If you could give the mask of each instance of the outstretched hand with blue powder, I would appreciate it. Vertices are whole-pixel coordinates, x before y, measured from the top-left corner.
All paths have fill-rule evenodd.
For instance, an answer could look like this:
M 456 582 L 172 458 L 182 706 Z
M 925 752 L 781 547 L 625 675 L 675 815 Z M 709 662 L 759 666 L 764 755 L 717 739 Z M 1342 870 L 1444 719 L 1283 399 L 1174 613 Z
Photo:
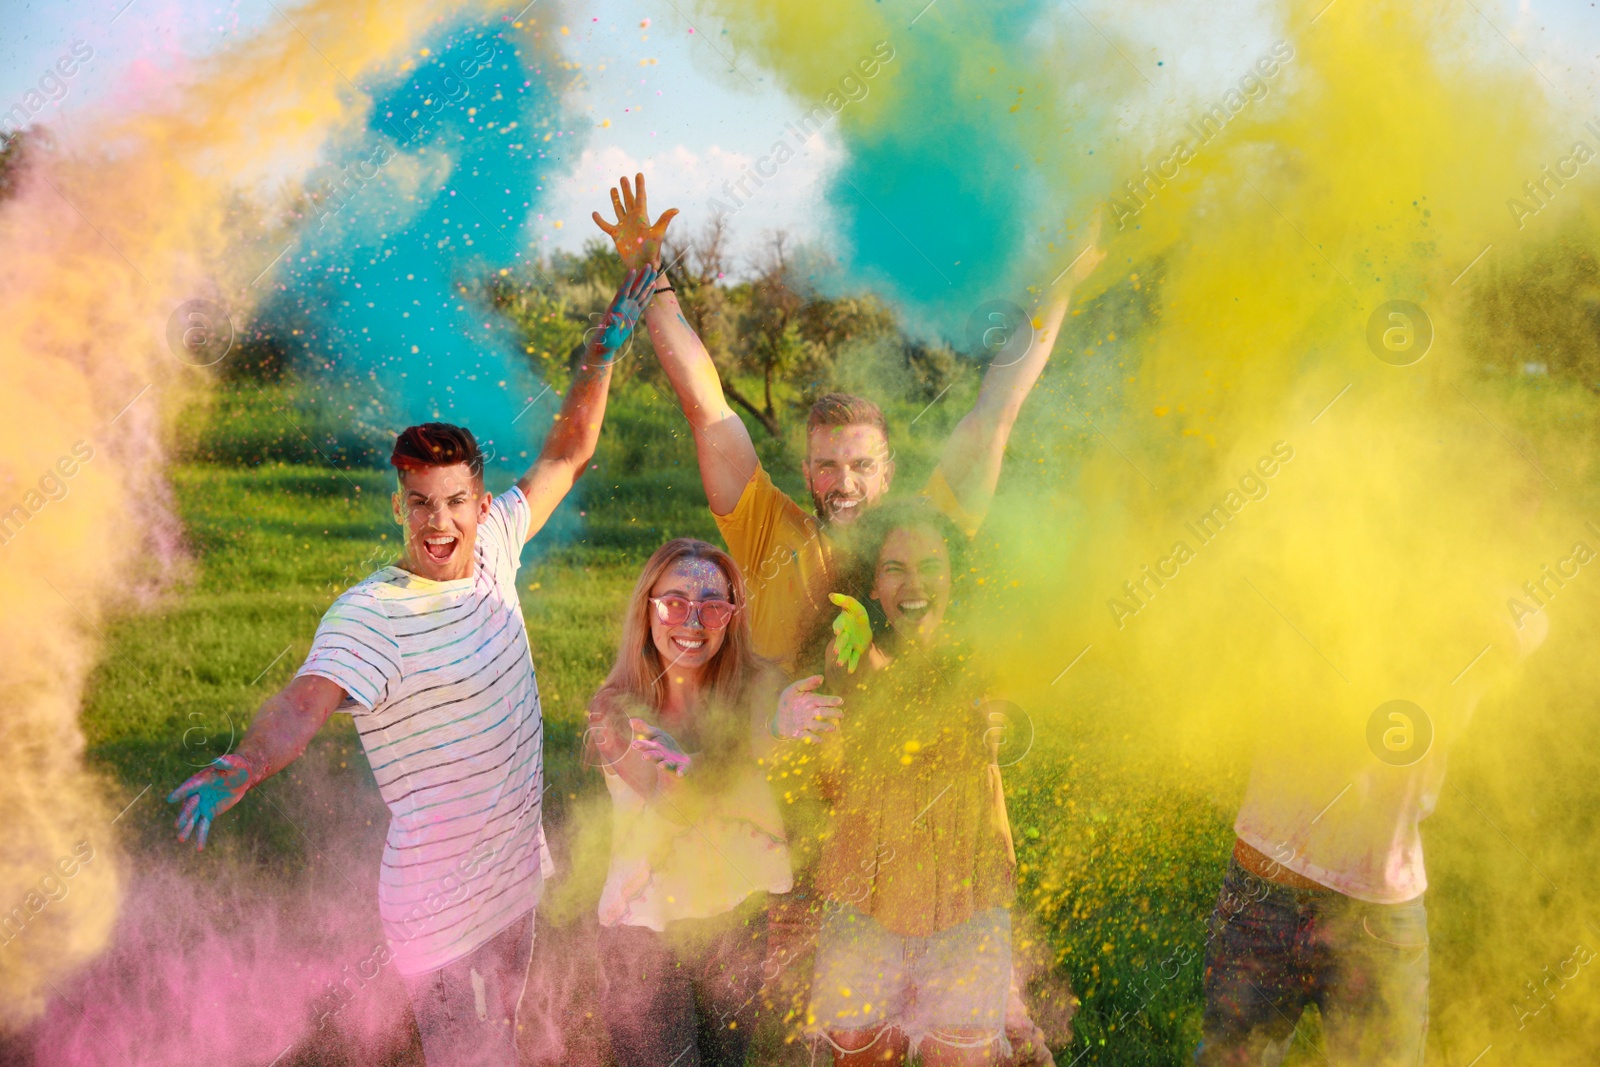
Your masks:
M 240 801 L 251 786 L 252 768 L 248 761 L 236 754 L 219 757 L 208 767 L 191 777 L 168 796 L 167 803 L 182 803 L 176 823 L 180 841 L 186 841 L 197 829 L 196 844 L 198 849 L 204 849 L 213 820 Z

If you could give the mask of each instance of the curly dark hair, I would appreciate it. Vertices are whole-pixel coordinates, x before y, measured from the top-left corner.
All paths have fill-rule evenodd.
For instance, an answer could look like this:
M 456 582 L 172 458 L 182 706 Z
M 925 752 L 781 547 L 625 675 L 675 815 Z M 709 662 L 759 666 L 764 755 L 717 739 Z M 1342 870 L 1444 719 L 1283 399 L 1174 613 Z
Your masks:
M 966 572 L 968 539 L 956 523 L 923 496 L 881 504 L 866 511 L 853 525 L 833 529 L 834 562 L 828 590 L 852 596 L 865 607 L 874 632 L 893 644 L 893 635 L 881 606 L 869 594 L 874 585 L 879 557 L 890 534 L 897 529 L 926 528 L 938 533 L 946 546 L 950 561 L 953 593 Z M 802 644 L 801 664 L 820 664 L 831 641 L 833 612 L 825 610 Z M 953 597 L 951 607 L 957 607 Z

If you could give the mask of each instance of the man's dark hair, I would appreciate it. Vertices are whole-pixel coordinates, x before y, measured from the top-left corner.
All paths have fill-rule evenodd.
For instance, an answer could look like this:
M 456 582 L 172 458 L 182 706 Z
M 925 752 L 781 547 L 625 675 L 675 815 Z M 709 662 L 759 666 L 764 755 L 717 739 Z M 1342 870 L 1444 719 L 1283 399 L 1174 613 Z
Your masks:
M 466 463 L 472 476 L 481 484 L 483 477 L 484 457 L 472 433 L 463 427 L 445 423 L 431 422 L 409 427 L 398 433 L 390 460 L 402 481 L 406 471 L 428 467 L 439 467 Z
M 829 393 L 818 398 L 813 404 L 807 418 L 807 436 L 818 427 L 864 425 L 876 427 L 887 440 L 888 432 L 886 421 L 882 411 L 876 404 L 864 398 L 844 393 Z

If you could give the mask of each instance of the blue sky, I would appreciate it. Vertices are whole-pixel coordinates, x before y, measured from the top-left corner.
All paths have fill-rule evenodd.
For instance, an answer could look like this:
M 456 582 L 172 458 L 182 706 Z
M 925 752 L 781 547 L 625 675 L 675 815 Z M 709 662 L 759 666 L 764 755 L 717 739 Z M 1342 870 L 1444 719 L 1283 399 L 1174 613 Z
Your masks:
M 587 212 L 606 203 L 606 190 L 618 174 L 643 170 L 652 181 L 653 207 L 679 206 L 688 229 L 698 227 L 709 215 L 706 205 L 722 184 L 764 151 L 802 107 L 748 60 L 734 73 L 708 33 L 693 33 L 680 13 L 689 7 L 641 0 L 603 0 L 568 4 L 560 11 L 570 33 L 561 40 L 584 77 L 571 103 L 590 124 L 588 146 L 570 173 L 556 183 L 554 199 L 536 227 L 553 247 L 576 248 L 596 232 Z M 226 44 L 278 17 L 267 0 L 50 0 L 0 0 L 0 111 L 11 108 L 77 40 L 92 46 L 95 56 L 67 82 L 67 94 L 35 115 L 34 122 L 69 123 L 74 113 L 102 101 L 137 62 L 168 67 Z M 1062 5 L 1062 19 L 1087 21 L 1132 48 L 1133 56 L 1164 84 L 1130 90 L 1129 107 L 1156 106 L 1212 86 L 1279 33 L 1260 0 L 1175 0 L 1158 24 L 1130 24 L 1127 12 L 1112 0 Z M 1533 61 L 1553 85 L 1549 93 L 1579 113 L 1595 96 L 1600 65 L 1600 10 L 1592 0 L 1480 0 L 1478 7 L 1505 48 L 1484 61 L 1513 64 Z M 829 231 L 821 180 L 842 156 L 837 140 L 823 133 L 732 222 L 735 247 L 748 252 L 765 230 L 785 229 L 804 239 L 821 239 Z M 911 11 L 923 5 L 913 0 L 888 0 Z M 290 0 L 278 1 L 292 15 Z
M 761 71 L 753 69 L 731 89 L 723 60 L 699 42 L 669 4 L 608 0 L 601 3 L 566 5 L 562 18 L 570 32 L 562 41 L 570 60 L 582 66 L 582 85 L 571 103 L 590 120 L 589 146 L 562 190 L 546 228 L 552 246 L 574 248 L 598 233 L 587 213 L 607 205 L 607 190 L 619 174 L 641 170 L 659 183 L 654 205 L 680 207 L 689 226 L 699 226 L 710 191 L 764 151 L 797 108 Z M 96 53 L 67 83 L 67 94 L 35 115 L 35 123 L 68 124 L 74 114 L 103 101 L 136 62 L 171 66 L 246 35 L 278 16 L 265 0 L 93 0 L 85 4 L 23 0 L 0 0 L 0 110 L 10 109 L 77 40 L 87 43 Z M 765 229 L 815 230 L 818 178 L 834 145 L 820 142 L 767 189 L 760 225 L 736 222 L 740 237 L 753 240 Z M 292 17 L 292 3 L 279 0 L 279 6 Z

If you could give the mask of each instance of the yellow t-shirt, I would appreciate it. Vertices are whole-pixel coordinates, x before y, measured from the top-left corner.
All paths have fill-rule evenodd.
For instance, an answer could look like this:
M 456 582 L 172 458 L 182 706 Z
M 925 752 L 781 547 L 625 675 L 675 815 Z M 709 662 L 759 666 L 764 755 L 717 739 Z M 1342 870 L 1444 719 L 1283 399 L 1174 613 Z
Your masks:
M 793 670 L 804 638 L 816 623 L 818 614 L 832 607 L 828 600 L 832 546 L 820 521 L 775 486 L 763 468 L 757 466 L 732 513 L 714 517 L 731 555 L 744 575 L 748 594 L 749 618 L 755 652 Z M 921 494 L 972 538 L 984 516 L 967 513 L 959 504 L 940 467 L 935 469 Z

